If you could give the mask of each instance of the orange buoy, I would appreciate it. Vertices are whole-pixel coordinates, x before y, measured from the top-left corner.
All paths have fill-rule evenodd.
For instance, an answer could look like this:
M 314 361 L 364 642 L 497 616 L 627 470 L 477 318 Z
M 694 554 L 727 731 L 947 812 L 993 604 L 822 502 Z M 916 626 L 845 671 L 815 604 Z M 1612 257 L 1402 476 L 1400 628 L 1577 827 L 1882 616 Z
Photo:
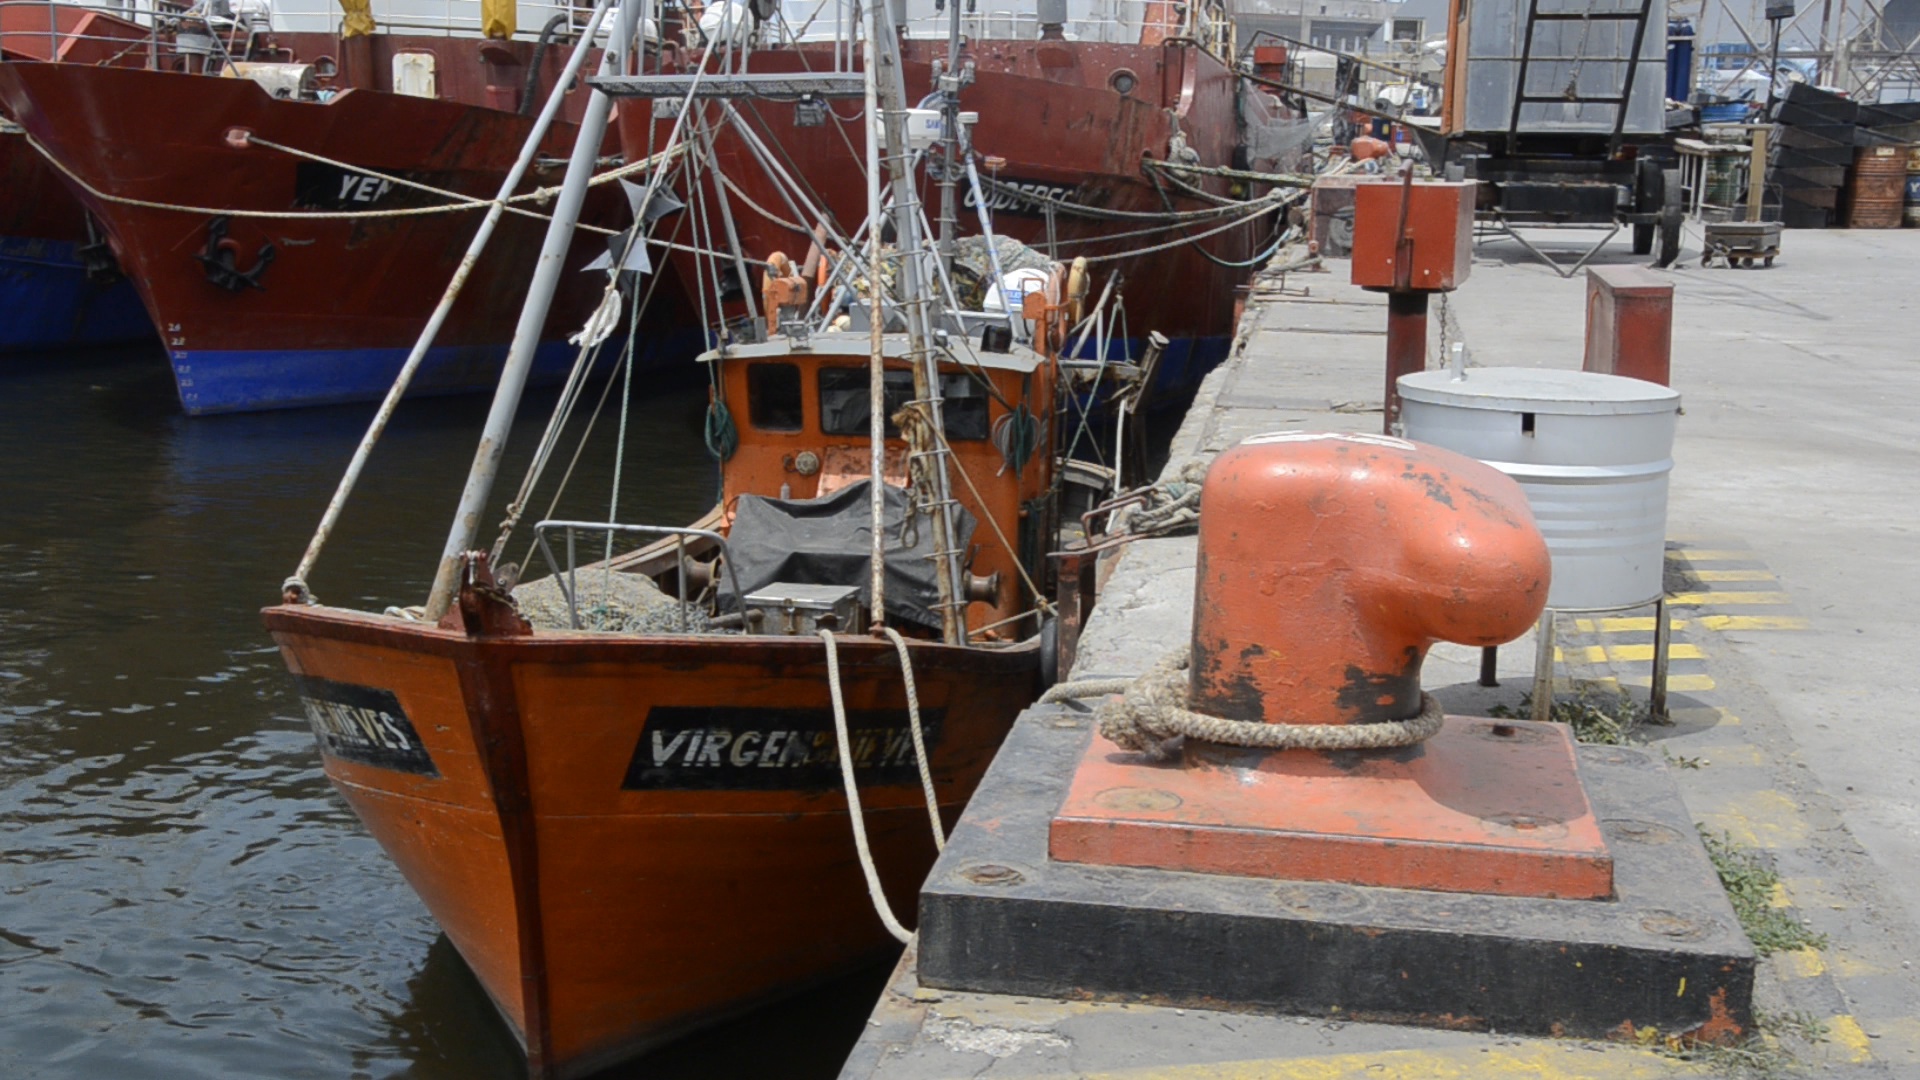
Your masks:
M 1406 720 L 1421 711 L 1420 668 L 1429 649 L 1438 640 L 1485 647 L 1510 641 L 1529 630 L 1544 608 L 1550 577 L 1549 552 L 1518 484 L 1488 465 L 1440 448 L 1380 435 L 1289 433 L 1253 437 L 1219 456 L 1207 473 L 1202 497 L 1188 706 L 1227 719 L 1273 723 L 1334 724 Z

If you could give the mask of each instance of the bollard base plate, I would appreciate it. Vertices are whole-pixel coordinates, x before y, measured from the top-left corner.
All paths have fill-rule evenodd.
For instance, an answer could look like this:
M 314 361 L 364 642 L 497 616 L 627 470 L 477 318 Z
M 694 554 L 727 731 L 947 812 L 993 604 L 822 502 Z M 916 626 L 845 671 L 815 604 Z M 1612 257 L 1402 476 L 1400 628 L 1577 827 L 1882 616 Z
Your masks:
M 1046 707 L 1022 714 L 921 890 L 918 977 L 926 987 L 1055 998 L 1136 1001 L 1210 1009 L 1239 1009 L 1529 1034 L 1604 1037 L 1647 1027 L 1714 1041 L 1734 1041 L 1750 1030 L 1755 960 L 1664 764 L 1631 747 L 1581 746 L 1575 752 L 1583 787 L 1615 863 L 1611 899 L 1577 900 L 1461 893 L 1067 862 L 1049 858 L 1050 830 L 1093 735 L 1089 713 L 1072 707 Z
M 1262 751 L 1189 744 L 1184 761 L 1156 763 L 1094 734 L 1050 832 L 1050 858 L 1059 861 L 1472 893 L 1602 900 L 1613 893 L 1613 861 L 1581 783 L 1570 730 L 1559 724 L 1449 717 L 1440 732 L 1417 746 L 1373 752 Z

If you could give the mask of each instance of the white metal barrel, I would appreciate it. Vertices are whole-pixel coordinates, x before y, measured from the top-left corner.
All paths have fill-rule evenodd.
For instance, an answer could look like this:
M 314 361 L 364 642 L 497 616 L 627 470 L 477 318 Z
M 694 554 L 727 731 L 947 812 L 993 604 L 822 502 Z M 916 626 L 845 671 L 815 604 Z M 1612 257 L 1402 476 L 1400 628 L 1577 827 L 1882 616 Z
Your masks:
M 1615 609 L 1651 603 L 1661 596 L 1669 480 L 1680 395 L 1672 389 L 1642 380 L 1577 371 L 1522 368 L 1469 368 L 1460 380 L 1444 369 L 1410 374 L 1399 379 L 1405 437 L 1479 458 L 1515 479 L 1526 493 L 1553 560 L 1548 607 L 1562 610 Z

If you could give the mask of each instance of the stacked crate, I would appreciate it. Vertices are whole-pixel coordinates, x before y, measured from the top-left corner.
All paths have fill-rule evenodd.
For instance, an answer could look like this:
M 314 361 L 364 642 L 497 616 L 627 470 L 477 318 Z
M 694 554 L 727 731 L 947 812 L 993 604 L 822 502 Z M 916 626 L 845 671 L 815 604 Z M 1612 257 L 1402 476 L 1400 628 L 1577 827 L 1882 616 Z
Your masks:
M 1842 220 L 1842 195 L 1854 157 L 1859 106 L 1855 101 L 1801 84 L 1793 84 L 1777 111 L 1777 130 L 1770 183 L 1780 191 L 1782 223 L 1789 228 L 1827 228 Z

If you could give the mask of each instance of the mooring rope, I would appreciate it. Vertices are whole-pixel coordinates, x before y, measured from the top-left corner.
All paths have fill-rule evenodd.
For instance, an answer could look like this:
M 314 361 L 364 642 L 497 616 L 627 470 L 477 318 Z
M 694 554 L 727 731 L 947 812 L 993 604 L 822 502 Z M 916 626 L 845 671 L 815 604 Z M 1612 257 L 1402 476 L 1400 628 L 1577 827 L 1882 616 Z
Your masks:
M 1422 692 L 1420 713 L 1407 720 L 1352 724 L 1292 724 L 1232 720 L 1194 711 L 1186 706 L 1189 686 L 1190 648 L 1182 646 L 1139 677 L 1079 680 L 1054 686 L 1039 699 L 1042 704 L 1120 695 L 1095 707 L 1099 733 L 1121 747 L 1161 759 L 1171 755 L 1170 740 L 1181 736 L 1215 744 L 1273 750 L 1284 749 L 1356 750 L 1395 748 L 1420 743 L 1440 731 L 1445 715 L 1438 700 Z
M 854 842 L 871 900 L 877 914 L 889 933 L 903 944 L 911 943 L 913 936 L 896 918 L 885 895 L 870 848 L 856 782 L 835 638 L 832 631 L 822 628 L 817 635 L 824 641 L 840 767 Z
M 912 667 L 910 653 L 905 638 L 891 626 L 882 626 L 881 630 L 894 644 L 900 659 L 908 707 L 910 731 L 923 790 L 927 805 L 936 850 L 944 851 L 945 836 L 925 743 L 916 683 Z
M 22 129 L 21 134 L 34 149 L 60 173 L 90 195 L 105 202 L 140 208 L 209 216 L 277 220 L 360 220 L 401 218 L 483 210 L 499 202 L 507 212 L 541 221 L 549 221 L 551 216 L 513 204 L 524 202 L 544 203 L 557 194 L 558 188 L 544 187 L 502 200 L 478 198 L 288 147 L 250 135 L 250 141 L 300 157 L 454 200 L 450 203 L 423 207 L 329 211 L 276 211 L 210 207 L 135 198 L 102 191 L 65 164 L 30 133 Z M 656 165 L 683 151 L 666 152 L 589 178 L 589 185 L 601 184 Z M 614 237 L 620 231 L 578 222 L 576 229 Z

